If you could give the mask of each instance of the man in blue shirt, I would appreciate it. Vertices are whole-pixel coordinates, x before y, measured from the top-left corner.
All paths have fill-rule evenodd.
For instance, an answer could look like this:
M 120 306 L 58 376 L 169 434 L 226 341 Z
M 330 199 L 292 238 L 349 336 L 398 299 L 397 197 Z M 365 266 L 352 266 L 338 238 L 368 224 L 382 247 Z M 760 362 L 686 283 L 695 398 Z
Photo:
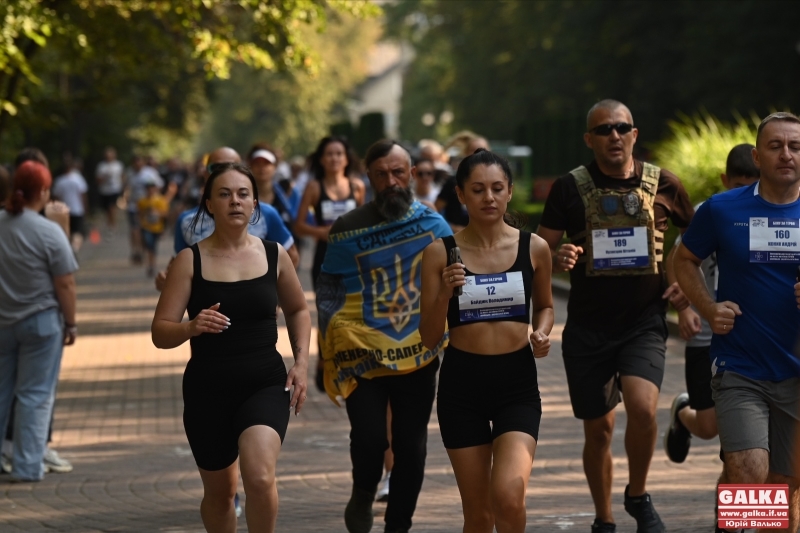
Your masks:
M 753 185 L 714 196 L 703 204 L 697 212 L 675 256 L 674 265 L 680 286 L 711 327 L 714 334 L 711 345 L 712 387 L 720 439 L 725 456 L 728 481 L 735 484 L 766 483 L 788 484 L 790 488 L 790 532 L 798 528 L 797 494 L 800 483 L 794 472 L 795 439 L 800 397 L 800 360 L 793 352 L 800 322 L 800 314 L 793 290 L 800 261 L 800 119 L 789 113 L 774 113 L 763 120 L 759 126 L 753 158 L 761 173 L 761 180 Z M 716 251 L 719 273 L 717 301 L 709 292 L 699 268 L 702 260 Z

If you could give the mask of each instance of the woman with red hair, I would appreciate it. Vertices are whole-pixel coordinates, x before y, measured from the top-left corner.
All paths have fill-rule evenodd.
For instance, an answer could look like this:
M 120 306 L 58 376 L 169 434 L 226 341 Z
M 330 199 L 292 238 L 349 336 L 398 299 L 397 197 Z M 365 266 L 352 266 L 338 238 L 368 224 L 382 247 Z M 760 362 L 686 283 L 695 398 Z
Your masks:
M 38 214 L 49 201 L 52 179 L 49 170 L 40 163 L 28 160 L 17 168 L 5 211 L 0 211 L 0 302 L 0 435 L 5 433 L 12 398 L 16 396 L 12 481 L 38 481 L 44 477 L 43 461 L 63 346 L 73 344 L 76 338 L 75 311 L 76 292 L 74 274 L 78 266 L 66 236 L 57 224 Z

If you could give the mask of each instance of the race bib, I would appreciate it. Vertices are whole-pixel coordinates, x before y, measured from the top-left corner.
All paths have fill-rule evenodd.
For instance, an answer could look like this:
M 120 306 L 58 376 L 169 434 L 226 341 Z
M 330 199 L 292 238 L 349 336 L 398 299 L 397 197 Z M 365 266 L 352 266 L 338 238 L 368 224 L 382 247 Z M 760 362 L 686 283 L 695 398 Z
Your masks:
M 459 298 L 459 311 L 461 322 L 465 322 L 521 316 L 526 315 L 526 305 L 524 285 L 521 272 L 509 272 L 497 274 L 467 276 L 462 294 Z
M 349 199 L 341 201 L 325 200 L 321 201 L 322 220 L 325 225 L 331 225 L 341 216 L 353 210 L 357 207 L 355 199 Z
M 750 263 L 800 263 L 800 220 L 792 218 L 766 217 L 750 217 L 749 222 L 749 243 Z
M 648 247 L 648 236 L 646 227 L 628 227 L 626 228 L 615 228 L 592 230 L 593 266 L 595 270 L 627 268 L 638 268 L 651 266 Z

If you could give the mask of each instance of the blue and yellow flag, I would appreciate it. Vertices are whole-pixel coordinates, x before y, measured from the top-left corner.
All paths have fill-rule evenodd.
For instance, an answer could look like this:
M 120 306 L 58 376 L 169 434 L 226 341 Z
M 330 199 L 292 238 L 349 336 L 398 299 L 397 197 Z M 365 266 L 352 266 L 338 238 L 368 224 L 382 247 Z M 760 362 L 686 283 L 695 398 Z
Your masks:
M 354 376 L 373 377 L 408 373 L 429 363 L 442 351 L 448 336 L 432 351 L 423 346 L 418 332 L 421 278 L 421 265 L 423 249 L 439 238 L 453 233 L 441 216 L 419 202 L 414 202 L 405 216 L 399 220 L 330 235 L 316 293 L 321 341 L 320 345 L 325 367 L 325 387 L 330 398 L 337 404 L 337 396 L 347 398 L 357 385 Z

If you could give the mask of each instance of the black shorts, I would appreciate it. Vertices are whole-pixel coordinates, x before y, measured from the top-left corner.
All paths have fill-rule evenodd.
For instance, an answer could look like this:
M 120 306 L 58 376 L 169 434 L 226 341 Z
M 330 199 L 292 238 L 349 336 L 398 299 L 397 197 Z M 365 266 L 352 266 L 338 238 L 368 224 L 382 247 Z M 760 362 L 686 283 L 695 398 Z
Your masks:
M 84 216 L 75 216 L 69 215 L 69 221 L 70 235 L 80 234 L 85 236 L 84 223 Z
M 154 253 L 157 251 L 157 247 L 158 241 L 162 234 L 163 233 L 155 233 L 142 229 L 141 230 L 142 244 L 144 249 Z
M 611 333 L 589 329 L 567 322 L 562 335 L 562 351 L 574 416 L 579 419 L 588 420 L 601 417 L 613 409 L 620 401 L 620 376 L 637 376 L 652 382 L 660 389 L 664 374 L 666 345 L 668 331 L 665 318 L 660 315 L 654 315 L 620 333 Z
M 714 407 L 715 403 L 712 397 L 711 381 L 712 375 L 711 364 L 709 354 L 710 350 L 710 346 L 691 347 L 687 346 L 685 350 L 685 377 L 689 399 L 689 404 L 692 409 L 699 410 L 709 409 Z
M 263 354 L 253 357 L 192 358 L 188 363 L 183 378 L 184 411 L 183 416 L 185 432 L 197 466 L 202 469 L 212 471 L 224 469 L 231 465 L 238 457 L 238 439 L 242 432 L 251 426 L 264 425 L 273 428 L 283 442 L 290 417 L 289 406 L 291 392 L 285 391 L 286 371 L 281 356 L 276 352 L 268 357 Z
M 537 441 L 542 412 L 535 360 L 530 346 L 511 353 L 500 355 L 481 355 L 468 353 L 448 345 L 440 372 L 437 402 L 437 411 L 441 433 L 445 448 L 452 449 L 471 447 L 490 443 L 501 434 L 511 431 L 519 431 L 529 434 Z
M 116 208 L 117 200 L 121 194 L 116 193 L 112 194 L 100 194 L 100 202 L 101 206 L 104 211 L 108 211 L 109 209 Z

